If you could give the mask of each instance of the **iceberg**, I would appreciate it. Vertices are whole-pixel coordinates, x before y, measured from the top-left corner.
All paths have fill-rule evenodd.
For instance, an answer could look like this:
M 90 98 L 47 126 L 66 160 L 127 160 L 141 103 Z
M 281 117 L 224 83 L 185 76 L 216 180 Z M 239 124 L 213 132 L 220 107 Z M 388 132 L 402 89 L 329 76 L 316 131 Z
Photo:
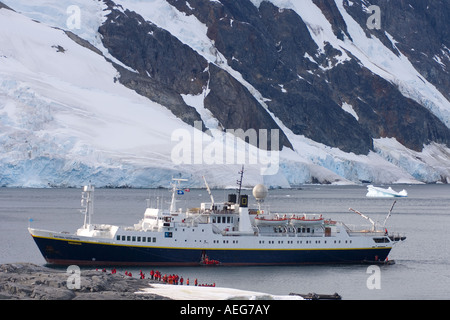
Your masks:
M 407 197 L 407 192 L 404 188 L 401 192 L 397 192 L 390 187 L 386 189 L 378 187 L 374 187 L 373 185 L 368 185 L 367 187 L 368 191 L 366 195 L 366 197 Z

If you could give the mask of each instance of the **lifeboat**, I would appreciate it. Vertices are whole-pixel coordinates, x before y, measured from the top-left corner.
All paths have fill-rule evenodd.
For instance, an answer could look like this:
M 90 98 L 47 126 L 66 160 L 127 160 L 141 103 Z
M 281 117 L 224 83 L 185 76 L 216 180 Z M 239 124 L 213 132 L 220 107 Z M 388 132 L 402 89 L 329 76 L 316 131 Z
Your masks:
M 255 224 L 259 226 L 280 226 L 289 224 L 289 220 L 285 215 L 283 216 L 276 215 L 274 216 L 263 215 L 259 215 L 255 217 Z
M 293 225 L 307 225 L 322 224 L 324 220 L 324 219 L 321 214 L 319 215 L 308 215 L 305 214 L 301 215 L 293 215 L 290 219 L 290 223 Z
M 215 265 L 219 265 L 220 263 L 221 262 L 217 260 L 211 259 L 206 255 L 205 251 L 202 251 L 202 257 L 200 263 L 200 265 L 209 265 L 207 266 Z

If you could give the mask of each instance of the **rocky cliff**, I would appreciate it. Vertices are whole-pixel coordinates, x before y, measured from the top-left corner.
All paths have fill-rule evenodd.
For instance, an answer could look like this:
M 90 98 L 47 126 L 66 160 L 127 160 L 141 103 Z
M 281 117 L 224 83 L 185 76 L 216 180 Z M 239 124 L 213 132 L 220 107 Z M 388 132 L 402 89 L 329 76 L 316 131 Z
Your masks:
M 294 133 L 342 150 L 366 155 L 373 147 L 372 138 L 393 137 L 408 148 L 420 151 L 424 145 L 433 141 L 450 145 L 450 130 L 443 122 L 424 106 L 402 94 L 396 84 L 381 77 L 370 70 L 347 50 L 326 43 L 321 51 L 311 35 L 311 30 L 294 10 L 281 8 L 268 1 L 262 1 L 257 8 L 250 0 L 236 1 L 221 1 L 195 0 L 185 1 L 167 0 L 170 4 L 187 15 L 193 15 L 207 26 L 207 34 L 232 68 L 242 74 L 243 78 L 261 93 L 270 112 L 280 119 L 282 123 Z M 174 94 L 199 94 L 209 85 L 210 92 L 205 96 L 205 105 L 219 121 L 223 128 L 278 128 L 266 111 L 245 88 L 224 70 L 207 61 L 198 54 L 165 31 L 145 20 L 139 15 L 107 1 L 110 12 L 107 20 L 100 28 L 104 44 L 115 57 L 139 72 L 138 76 L 157 83 L 161 91 L 169 90 Z M 368 37 L 376 37 L 397 55 L 405 54 L 420 71 L 448 97 L 448 70 L 429 57 L 439 56 L 448 61 L 445 39 L 449 4 L 441 0 L 428 7 L 419 1 L 402 1 L 400 5 L 389 1 L 372 2 L 382 8 L 383 29 L 371 31 L 366 25 L 369 14 L 363 9 L 369 4 L 361 1 L 350 2 L 344 0 L 343 7 L 359 24 Z M 335 1 L 313 1 L 328 20 L 337 39 L 353 41 Z M 173 109 L 171 103 L 164 103 L 187 122 L 201 118 L 188 106 Z M 350 104 L 358 115 L 357 119 L 341 108 L 344 103 Z M 131 86 L 128 76 L 123 82 L 141 92 L 145 90 L 136 79 Z M 386 33 L 401 41 L 392 43 Z M 291 146 L 284 136 L 282 145 Z M 149 97 L 155 99 L 150 92 Z
M 3 12 L 12 9 L 43 24 L 37 28 L 42 33 L 46 25 L 59 28 L 75 43 L 91 50 L 90 54 L 80 52 L 54 31 L 50 45 L 45 37 L 36 36 L 30 43 L 59 54 L 54 60 L 78 70 L 86 69 L 92 90 L 83 93 L 101 92 L 105 96 L 72 102 L 86 87 L 81 80 L 57 72 L 54 66 L 39 60 L 40 55 L 21 59 L 21 45 L 5 33 L 0 58 L 5 62 L 17 61 L 15 68 L 3 67 L 0 89 L 3 131 L 2 185 L 20 185 L 31 169 L 36 176 L 48 171 L 42 167 L 54 167 L 63 174 L 59 178 L 46 174 L 46 185 L 75 185 L 91 176 L 98 177 L 97 184 L 143 186 L 142 181 L 157 180 L 152 186 L 165 185 L 169 176 L 186 175 L 201 183 L 200 169 L 224 173 L 213 185 L 229 185 L 227 170 L 234 172 L 237 166 L 193 167 L 188 163 L 179 166 L 169 163 L 173 150 L 170 134 L 180 128 L 185 130 L 200 122 L 202 131 L 211 136 L 211 131 L 278 129 L 279 137 L 268 136 L 268 141 L 246 141 L 259 147 L 280 150 L 279 172 L 272 177 L 264 177 L 272 185 L 285 186 L 307 182 L 338 183 L 369 181 L 374 183 L 423 182 L 450 182 L 450 100 L 449 79 L 450 57 L 449 28 L 450 4 L 444 0 L 303 0 L 182 0 L 80 0 L 55 2 L 51 10 L 44 1 L 31 5 L 24 0 L 4 0 L 0 7 Z M 100 123 L 109 123 L 111 130 L 134 143 L 114 144 L 103 137 L 104 128 L 86 138 L 85 133 L 91 129 L 81 116 L 85 111 Z M 55 78 L 76 88 L 73 92 L 53 83 Z M 25 78 L 11 71 L 23 67 L 31 71 Z M 80 19 L 80 27 L 70 27 L 69 19 Z M 50 112 L 29 112 L 33 105 Z M 20 26 L 17 16 L 3 15 Z M 160 106 L 170 111 L 171 116 L 163 116 Z M 74 110 L 69 120 L 65 108 Z M 79 10 L 72 14 L 68 8 L 73 6 Z M 53 92 L 45 91 L 46 86 L 54 86 Z M 126 96 L 128 102 L 119 104 L 119 100 Z M 101 65 L 102 72 L 90 72 Z M 38 77 L 40 85 L 30 86 Z M 48 131 L 38 133 L 33 127 Z M 147 112 L 158 116 L 144 117 Z M 135 103 L 141 111 L 136 115 Z M 14 116 L 23 111 L 23 117 Z M 253 180 L 264 179 L 255 175 Z M 39 120 L 39 125 L 29 124 Z

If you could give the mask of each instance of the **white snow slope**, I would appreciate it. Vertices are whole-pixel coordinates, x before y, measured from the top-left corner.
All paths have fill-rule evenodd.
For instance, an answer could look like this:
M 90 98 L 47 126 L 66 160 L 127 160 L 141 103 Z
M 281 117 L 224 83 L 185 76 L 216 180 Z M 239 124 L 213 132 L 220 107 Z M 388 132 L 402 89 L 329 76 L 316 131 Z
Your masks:
M 178 119 L 164 107 L 145 98 L 114 81 L 118 73 L 104 57 L 75 43 L 61 29 L 68 30 L 73 13 L 69 8 L 74 5 L 80 8 L 80 26 L 72 31 L 93 44 L 106 56 L 111 58 L 101 43 L 100 36 L 96 31 L 107 13 L 102 3 L 94 0 L 2 0 L 17 12 L 0 8 L 0 186 L 16 187 L 81 186 L 90 181 L 97 186 L 166 187 L 173 176 L 188 178 L 191 186 L 202 186 L 204 175 L 212 187 L 235 187 L 237 173 L 242 165 L 238 155 L 247 155 L 245 163 L 245 184 L 250 186 L 262 182 L 268 185 L 285 187 L 318 181 L 323 183 L 348 184 L 366 181 L 385 184 L 435 182 L 444 179 L 450 182 L 450 149 L 438 144 L 426 145 L 421 153 L 409 150 L 392 138 L 377 139 L 374 143 L 376 151 L 364 156 L 347 153 L 294 134 L 273 116 L 294 146 L 294 151 L 285 148 L 279 153 L 265 154 L 250 146 L 238 147 L 233 140 L 214 129 L 216 122 L 203 106 L 203 95 L 183 98 L 197 109 L 216 138 L 213 143 L 209 137 Z M 328 22 L 311 0 L 294 1 L 272 0 L 276 6 L 293 8 L 305 20 L 320 48 L 326 40 L 338 49 L 346 48 L 374 72 L 399 85 L 403 93 L 425 105 L 449 126 L 450 103 L 430 84 L 421 77 L 404 56 L 396 57 L 376 39 L 368 39 L 338 2 L 354 42 L 335 39 Z M 206 27 L 194 17 L 183 14 L 163 0 L 119 0 L 120 4 L 139 13 L 146 19 L 166 29 L 207 59 L 226 70 L 247 87 L 264 107 L 264 97 L 229 66 L 206 35 Z M 237 156 L 232 162 L 220 161 L 230 154 Z M 270 159 L 274 161 L 271 170 L 262 174 Z M 195 153 L 200 142 L 202 152 L 199 159 Z M 258 159 L 250 163 L 250 155 Z M 219 149 L 223 158 L 217 157 Z

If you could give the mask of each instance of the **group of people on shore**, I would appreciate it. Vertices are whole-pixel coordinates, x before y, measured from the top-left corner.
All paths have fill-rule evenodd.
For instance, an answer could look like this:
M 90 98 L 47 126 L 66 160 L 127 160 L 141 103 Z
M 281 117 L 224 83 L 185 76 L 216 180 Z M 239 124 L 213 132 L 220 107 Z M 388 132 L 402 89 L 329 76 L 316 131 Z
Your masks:
M 160 281 L 164 283 L 175 285 L 182 285 L 186 284 L 188 287 L 190 284 L 190 280 L 188 277 L 185 284 L 184 280 L 185 281 L 183 277 L 176 274 L 171 274 L 167 275 L 167 274 L 162 275 L 161 271 L 155 270 L 151 270 L 150 273 L 150 279 L 153 280 Z M 194 286 L 198 286 L 215 287 L 215 283 L 211 284 L 199 284 L 197 278 L 195 278 L 194 282 Z M 145 273 L 140 270 L 140 279 L 145 279 Z M 128 271 L 124 271 L 126 276 L 132 277 L 132 273 Z M 111 269 L 111 274 L 116 274 L 117 272 L 116 268 Z M 107 272 L 106 269 L 102 269 L 102 272 Z

